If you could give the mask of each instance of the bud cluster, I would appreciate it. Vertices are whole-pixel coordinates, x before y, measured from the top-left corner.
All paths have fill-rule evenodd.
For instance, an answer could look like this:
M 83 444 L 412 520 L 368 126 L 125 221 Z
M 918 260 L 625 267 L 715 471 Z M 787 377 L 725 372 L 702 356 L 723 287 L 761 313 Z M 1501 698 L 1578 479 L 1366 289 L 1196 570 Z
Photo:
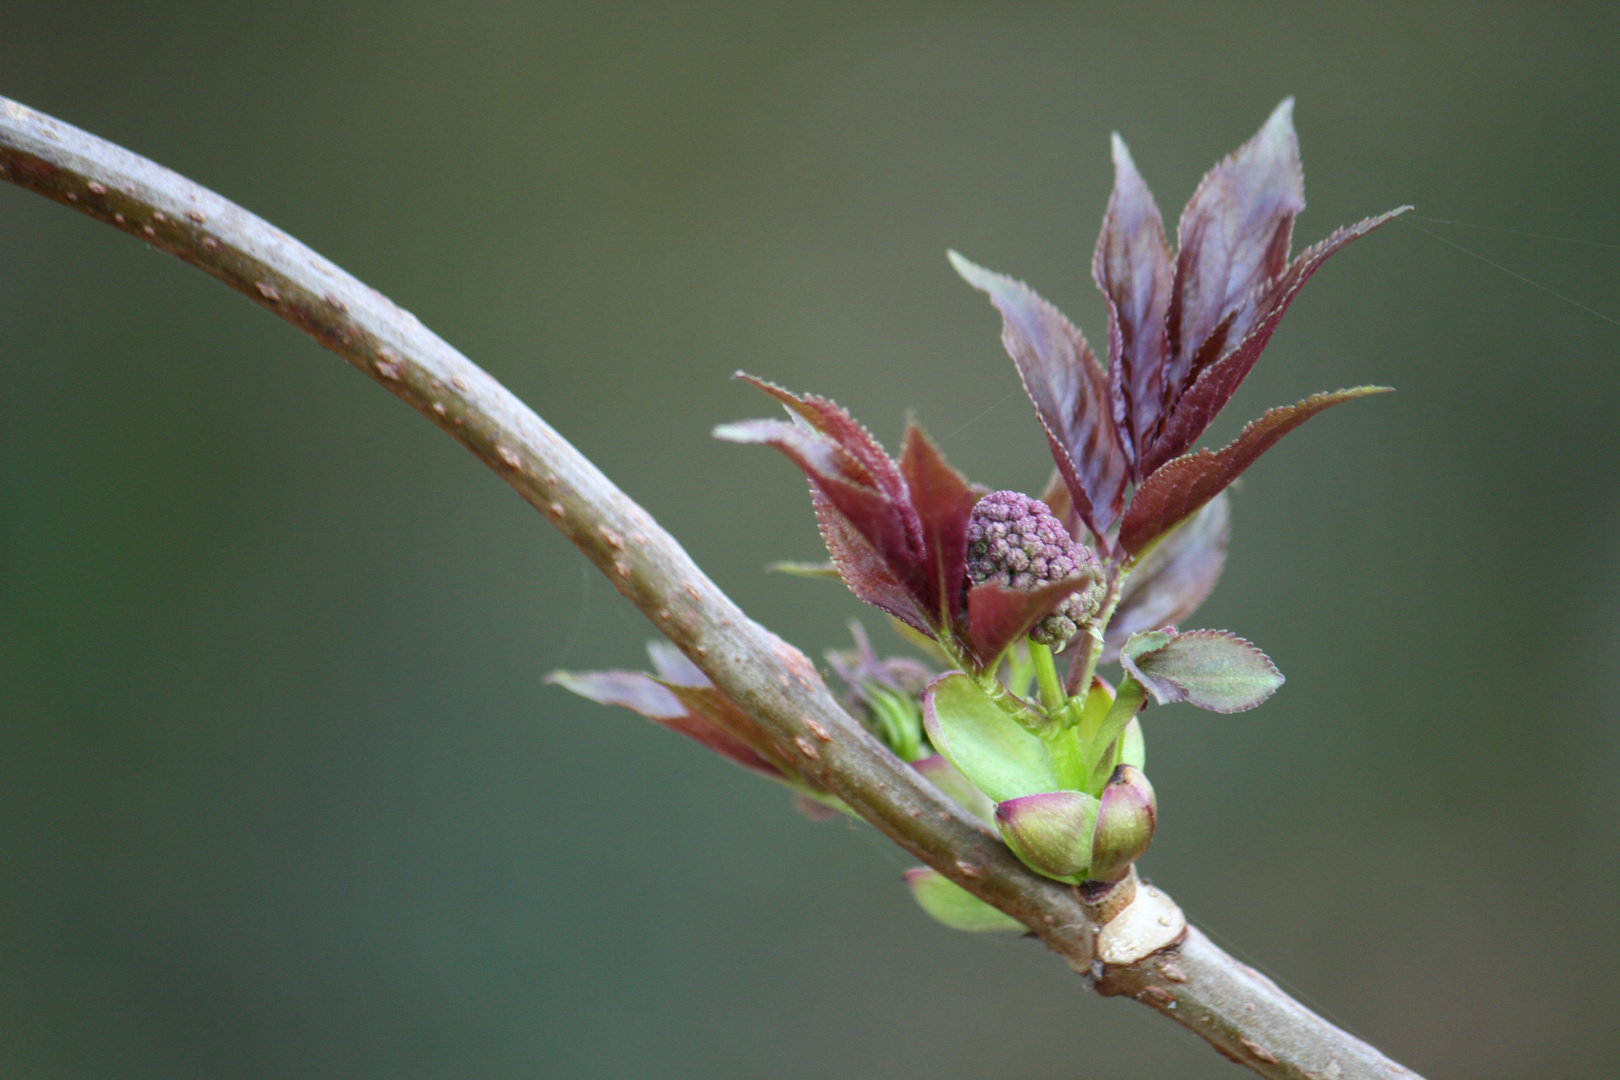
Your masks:
M 1141 771 L 1128 763 L 1116 767 L 1099 798 L 1080 791 L 1063 790 L 1017 797 L 997 804 L 994 820 L 1006 843 L 1027 865 L 1048 877 L 1075 882 L 1083 880 L 1116 881 L 1124 877 L 1150 844 L 1155 829 L 1157 809 L 1154 791 Z
M 912 761 L 924 753 L 919 699 L 935 672 L 919 661 L 904 657 L 878 658 L 861 624 L 853 621 L 850 626 L 855 642 L 855 649 L 826 652 L 828 664 L 846 685 L 846 691 L 839 696 L 840 703 L 903 760 Z
M 857 628 L 855 649 L 828 653 L 829 666 L 845 681 L 844 704 L 888 748 L 998 833 L 1027 866 L 1053 879 L 1101 888 L 1127 880 L 1153 837 L 1157 813 L 1138 715 L 1146 705 L 1181 702 L 1223 714 L 1254 708 L 1281 686 L 1282 675 L 1260 649 L 1227 631 L 1178 629 L 1220 578 L 1230 530 L 1224 490 L 1284 435 L 1326 408 L 1382 390 L 1366 386 L 1315 396 L 1267 413 L 1219 452 L 1189 453 L 1236 391 L 1301 286 L 1329 255 L 1403 211 L 1366 219 L 1291 258 L 1289 236 L 1305 198 L 1290 100 L 1280 104 L 1257 135 L 1207 174 L 1181 216 L 1179 252 L 1169 247 L 1158 208 L 1122 140 L 1114 139 L 1115 185 L 1091 265 L 1108 305 L 1109 365 L 1105 371 L 1074 324 L 1022 282 L 949 253 L 953 266 L 1001 312 L 1003 341 L 1040 419 L 1057 471 L 1045 502 L 1011 490 L 988 493 L 958 472 L 921 428 L 909 423 L 897 458 L 836 402 L 737 373 L 787 409 L 791 417 L 723 424 L 714 434 L 731 442 L 776 447 L 806 474 L 830 564 L 793 572 L 840 578 L 860 600 L 886 612 L 904 635 L 952 670 L 935 677 L 917 661 L 879 658 Z M 590 696 L 632 704 L 828 806 L 837 804 L 733 702 L 698 700 L 692 686 L 591 672 L 572 681 Z M 919 904 L 946 924 L 970 931 L 1020 926 L 934 870 L 907 874 Z M 1096 673 L 1098 663 L 1120 662 L 1117 691 Z M 1054 653 L 1076 639 L 1063 675 Z
M 1067 597 L 1028 634 L 1031 639 L 1047 646 L 1060 646 L 1096 615 L 1103 596 L 1098 560 L 1088 548 L 1074 540 L 1044 502 L 1013 491 L 998 491 L 985 496 L 974 506 L 967 529 L 967 572 L 971 585 L 993 581 L 1009 589 L 1028 593 L 1045 585 L 1081 575 L 1089 575 L 1091 584 Z

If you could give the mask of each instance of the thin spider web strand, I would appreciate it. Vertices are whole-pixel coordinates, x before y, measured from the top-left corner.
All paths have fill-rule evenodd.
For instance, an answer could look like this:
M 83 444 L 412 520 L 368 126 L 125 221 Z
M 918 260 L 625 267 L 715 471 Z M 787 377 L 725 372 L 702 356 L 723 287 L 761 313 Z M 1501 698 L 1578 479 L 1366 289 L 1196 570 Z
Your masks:
M 1620 321 L 1577 301 L 1447 238 L 1439 235 L 1412 222 L 1407 222 L 1402 218 L 1396 218 L 1399 222 L 1513 277 L 1566 303 L 1615 326 L 1620 327 Z
M 951 439 L 976 423 L 1019 393 L 1018 388 L 1009 391 L 999 399 L 973 417 L 956 428 L 945 436 L 940 437 L 937 441 L 942 444 Z
M 1620 244 L 1599 242 L 1478 224 L 1428 217 L 1418 217 L 1414 215 L 1415 219 L 1439 224 L 1494 232 L 1531 238 L 1555 241 L 1603 249 L 1620 250 Z

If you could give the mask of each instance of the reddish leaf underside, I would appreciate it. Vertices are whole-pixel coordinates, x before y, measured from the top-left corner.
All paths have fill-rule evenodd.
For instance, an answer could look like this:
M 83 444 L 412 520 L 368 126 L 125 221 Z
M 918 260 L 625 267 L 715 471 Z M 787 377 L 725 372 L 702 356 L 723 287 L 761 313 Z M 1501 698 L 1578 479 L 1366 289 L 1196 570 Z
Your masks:
M 930 621 L 925 611 L 871 545 L 832 504 L 813 481 L 810 486 L 817 525 L 834 564 L 846 585 L 857 598 L 890 614 L 925 635 L 930 632 Z
M 669 689 L 644 672 L 624 670 L 605 670 L 580 672 L 556 671 L 546 676 L 546 683 L 561 686 L 580 696 L 601 704 L 622 706 L 660 723 L 684 715 L 686 709 Z
M 1118 606 L 1106 629 L 1102 662 L 1115 660 L 1123 643 L 1135 633 L 1178 624 L 1194 612 L 1214 588 L 1224 567 L 1230 530 L 1230 501 L 1225 491 L 1215 497 L 1145 557 L 1126 579 Z
M 689 686 L 670 683 L 669 688 L 685 707 L 686 714 L 683 720 L 669 721 L 667 725 L 701 742 L 738 764 L 769 776 L 785 775 L 791 767 L 786 761 L 772 760 L 780 757 L 757 722 L 713 685 Z
M 760 753 L 713 721 L 691 711 L 678 695 L 684 692 L 700 692 L 698 688 L 666 686 L 644 672 L 623 670 L 582 672 L 553 672 L 545 680 L 599 703 L 626 707 L 669 729 L 686 736 L 744 768 L 774 779 L 782 779 L 783 773 Z M 719 691 L 709 688 L 708 694 L 719 695 Z
M 845 410 L 830 400 L 816 395 L 799 395 L 768 381 L 738 370 L 732 377 L 747 382 L 778 400 L 792 413 L 846 452 L 862 466 L 867 475 L 860 480 L 896 502 L 905 502 L 905 485 L 894 463 L 877 440 Z
M 1239 326 L 1247 327 L 1238 345 L 1207 367 L 1179 397 L 1171 399 L 1157 435 L 1140 452 L 1142 473 L 1149 476 L 1166 462 L 1186 451 L 1195 442 L 1234 394 L 1259 357 L 1294 297 L 1327 258 L 1354 240 L 1379 227 L 1409 208 L 1403 207 L 1333 232 L 1331 236 L 1301 253 L 1279 277 L 1265 285 L 1255 303 L 1233 312 L 1232 335 L 1237 336 Z
M 1235 441 L 1218 451 L 1203 450 L 1171 460 L 1147 478 L 1136 492 L 1124 516 L 1119 541 L 1125 552 L 1135 555 L 1219 494 L 1261 455 L 1287 433 L 1324 409 L 1345 401 L 1389 390 L 1382 387 L 1362 387 L 1314 395 L 1294 405 L 1274 408 L 1246 426 Z
M 936 620 L 947 625 L 957 625 L 963 613 L 962 596 L 966 572 L 966 534 L 969 517 L 979 497 L 971 485 L 949 464 L 919 426 L 908 424 L 899 465 L 910 494 L 912 507 L 920 524 L 925 561 L 924 569 L 927 593 L 921 598 Z
M 972 587 L 968 595 L 968 638 L 982 670 L 995 663 L 1012 643 L 1025 635 L 1070 594 L 1090 585 L 1093 580 L 1089 575 L 1077 575 L 1072 578 L 1050 583 L 1032 591 L 1010 590 L 991 580 Z
M 889 467 L 905 501 L 897 501 L 865 481 L 873 474 L 841 446 L 808 427 L 779 420 L 759 419 L 722 425 L 715 430 L 716 437 L 738 443 L 774 446 L 801 468 L 811 480 L 816 490 L 868 544 L 894 578 L 920 597 L 919 586 L 923 584 L 920 531 L 897 469 Z
M 1161 415 L 1164 367 L 1169 348 L 1165 322 L 1174 277 L 1173 262 L 1160 213 L 1149 189 L 1138 172 L 1123 140 L 1116 133 L 1111 141 L 1116 180 L 1093 257 L 1092 274 L 1108 305 L 1110 362 L 1107 374 L 1113 418 L 1125 453 L 1133 464 L 1133 479 L 1141 479 L 1135 467 L 1145 436 L 1152 432 Z
M 1023 283 L 984 269 L 951 251 L 951 262 L 965 280 L 987 294 L 1003 317 L 1003 341 L 1047 435 L 1055 461 L 1070 490 L 1075 511 L 1095 535 L 1101 539 L 1118 519 L 1129 474 L 1127 459 L 1113 422 L 1107 377 L 1082 335 L 1059 311 Z
M 942 454 L 914 424 L 909 425 L 900 462 L 893 462 L 875 439 L 841 407 L 823 398 L 796 395 L 775 385 L 738 373 L 792 411 L 795 421 L 751 420 L 717 427 L 715 436 L 731 441 L 775 446 L 808 475 L 818 524 L 841 577 L 856 595 L 928 635 L 962 622 L 962 583 L 965 578 L 967 521 L 981 493 L 946 463 Z
M 1198 377 L 1198 366 L 1215 361 L 1241 307 L 1253 303 L 1257 290 L 1283 273 L 1287 266 L 1293 220 L 1305 205 L 1297 136 L 1292 125 L 1292 98 L 1281 103 L 1256 135 L 1205 175 L 1183 213 L 1178 228 L 1176 273 L 1167 318 L 1170 353 L 1164 388 L 1166 411 Z
M 692 715 L 686 715 L 674 719 L 658 721 L 664 727 L 686 736 L 737 765 L 771 779 L 782 779 L 785 774 L 768 760 L 740 741 L 702 719 Z

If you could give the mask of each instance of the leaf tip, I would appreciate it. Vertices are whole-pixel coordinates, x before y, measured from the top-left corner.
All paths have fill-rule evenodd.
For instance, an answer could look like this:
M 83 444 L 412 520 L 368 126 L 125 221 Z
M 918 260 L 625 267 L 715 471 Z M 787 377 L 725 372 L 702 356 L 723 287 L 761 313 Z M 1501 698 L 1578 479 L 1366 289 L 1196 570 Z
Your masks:
M 726 422 L 715 426 L 711 432 L 711 437 L 721 441 L 736 443 L 745 443 L 754 441 L 743 422 Z
M 978 288 L 983 287 L 980 283 L 988 272 L 982 267 L 967 259 L 954 249 L 948 249 L 947 256 L 952 266 L 960 276 L 970 284 Z
M 1134 162 L 1127 145 L 1120 134 L 1116 131 L 1111 133 L 1111 159 L 1117 169 L 1129 168 L 1135 170 Z
M 1322 392 L 1313 395 L 1297 403 L 1294 408 L 1311 404 L 1322 399 L 1333 399 L 1338 402 L 1396 392 L 1394 387 L 1378 385 L 1363 385 L 1330 392 Z
M 795 577 L 817 579 L 840 580 L 840 575 L 834 563 L 830 562 L 820 563 L 786 560 L 767 563 L 764 568 L 765 573 L 782 574 Z

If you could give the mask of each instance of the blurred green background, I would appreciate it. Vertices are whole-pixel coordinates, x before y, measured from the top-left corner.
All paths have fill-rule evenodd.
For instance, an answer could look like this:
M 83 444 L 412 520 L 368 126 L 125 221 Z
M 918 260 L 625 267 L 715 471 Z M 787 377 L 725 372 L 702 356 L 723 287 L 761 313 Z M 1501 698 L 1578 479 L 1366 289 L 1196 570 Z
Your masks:
M 1293 436 L 1245 478 L 1226 579 L 1192 624 L 1228 627 L 1267 647 L 1291 681 L 1263 710 L 1234 718 L 1166 708 L 1147 724 L 1162 825 L 1144 868 L 1217 938 L 1333 1017 L 1431 1077 L 1612 1076 L 1620 1049 L 1620 868 L 1620 474 L 1619 8 L 1609 4 L 928 4 L 104 3 L 0 0 L 0 92 L 155 158 L 259 212 L 406 306 L 526 399 L 665 523 L 748 611 L 813 654 L 842 643 L 849 616 L 880 622 L 833 586 L 761 574 L 767 560 L 820 556 L 802 480 L 778 455 L 713 443 L 714 423 L 770 412 L 758 393 L 726 381 L 736 367 L 837 397 L 893 445 L 910 408 L 978 481 L 1037 490 L 1050 467 L 987 306 L 945 264 L 946 247 L 1028 281 L 1104 341 L 1089 257 L 1109 188 L 1108 132 L 1121 130 L 1171 221 L 1204 170 L 1295 94 L 1310 201 L 1297 241 L 1407 201 L 1417 214 L 1343 252 L 1311 284 L 1213 437 L 1315 390 L 1379 381 L 1401 392 L 1336 411 Z M 35 1078 L 1234 1076 L 1232 1065 L 1138 1005 L 1096 999 L 1034 942 L 952 934 L 921 917 L 898 882 L 908 859 L 869 828 L 799 819 L 780 792 L 636 718 L 540 685 L 551 668 L 638 665 L 649 627 L 482 464 L 293 329 L 175 260 L 28 193 L 0 185 L 0 1075 Z

